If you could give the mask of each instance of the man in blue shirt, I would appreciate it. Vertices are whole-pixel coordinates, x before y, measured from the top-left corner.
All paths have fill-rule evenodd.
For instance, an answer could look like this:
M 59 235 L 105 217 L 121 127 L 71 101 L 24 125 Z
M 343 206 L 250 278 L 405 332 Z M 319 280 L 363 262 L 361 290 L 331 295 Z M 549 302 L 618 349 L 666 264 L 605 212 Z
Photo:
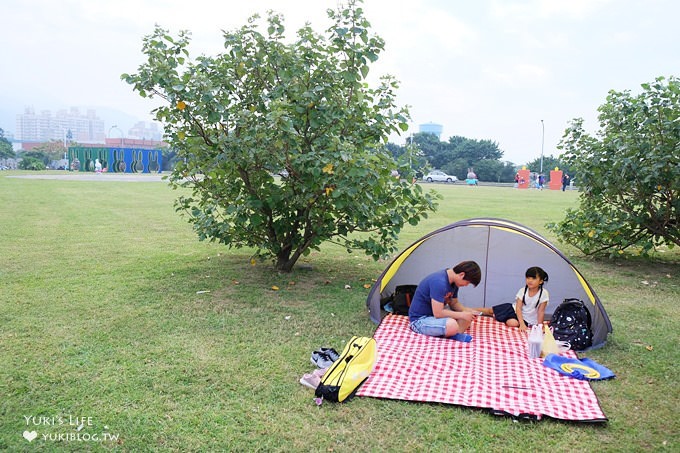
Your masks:
M 465 342 L 471 341 L 472 337 L 464 332 L 470 325 L 475 315 L 479 314 L 479 310 L 466 307 L 458 300 L 458 289 L 469 284 L 476 286 L 481 282 L 481 269 L 475 261 L 464 261 L 453 267 L 429 275 L 420 282 L 415 292 L 409 310 L 410 327 L 414 332 L 431 336 L 442 336 Z

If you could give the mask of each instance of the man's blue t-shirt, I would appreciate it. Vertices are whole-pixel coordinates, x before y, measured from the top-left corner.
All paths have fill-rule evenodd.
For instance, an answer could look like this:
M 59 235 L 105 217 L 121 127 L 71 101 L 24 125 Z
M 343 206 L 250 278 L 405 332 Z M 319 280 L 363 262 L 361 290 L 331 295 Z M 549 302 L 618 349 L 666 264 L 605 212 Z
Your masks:
M 447 270 L 441 270 L 427 276 L 419 283 L 413 297 L 409 310 L 409 320 L 412 322 L 423 317 L 433 316 L 431 298 L 443 303 L 448 293 L 450 293 L 452 298 L 457 298 L 458 288 L 455 284 L 450 284 L 448 280 Z

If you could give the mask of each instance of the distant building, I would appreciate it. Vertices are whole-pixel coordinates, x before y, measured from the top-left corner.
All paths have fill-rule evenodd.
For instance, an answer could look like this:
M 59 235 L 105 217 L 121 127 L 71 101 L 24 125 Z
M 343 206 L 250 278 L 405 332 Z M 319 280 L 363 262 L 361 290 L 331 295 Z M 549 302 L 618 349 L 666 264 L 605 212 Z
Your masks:
M 104 143 L 105 136 L 104 127 L 104 121 L 97 117 L 95 110 L 89 108 L 83 116 L 76 107 L 72 107 L 68 110 L 60 110 L 53 116 L 51 110 L 43 110 L 37 115 L 32 107 L 27 107 L 23 114 L 17 114 L 15 136 L 16 140 L 23 142 L 48 142 L 52 140 L 67 140 L 82 143 Z
M 431 122 L 429 123 L 419 125 L 419 132 L 422 133 L 427 133 L 435 135 L 440 139 L 441 139 L 442 129 L 443 131 L 443 126 L 439 124 L 436 124 Z
M 147 138 L 143 138 L 139 139 L 126 137 L 124 138 L 120 137 L 118 138 L 106 138 L 105 143 L 106 147 L 113 148 L 118 148 L 122 149 L 126 148 L 137 149 L 157 149 L 168 145 L 160 140 L 155 140 Z
M 133 138 L 153 141 L 160 142 L 162 138 L 162 132 L 159 128 L 157 123 L 152 122 L 148 123 L 141 121 L 128 130 L 128 137 Z

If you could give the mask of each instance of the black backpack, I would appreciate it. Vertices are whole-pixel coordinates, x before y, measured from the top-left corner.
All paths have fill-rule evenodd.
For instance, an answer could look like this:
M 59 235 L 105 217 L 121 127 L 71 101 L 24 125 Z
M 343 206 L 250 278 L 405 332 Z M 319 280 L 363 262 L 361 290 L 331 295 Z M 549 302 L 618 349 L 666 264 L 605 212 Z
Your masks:
M 553 335 L 556 340 L 569 342 L 573 350 L 578 351 L 582 351 L 592 346 L 592 342 L 593 336 L 591 326 L 592 321 L 590 313 L 582 301 L 578 299 L 565 299 L 557 308 L 554 312 L 550 324 L 553 329 Z
M 388 304 L 391 304 L 393 314 L 408 315 L 410 305 L 417 286 L 418 285 L 400 285 L 395 288 L 395 292 L 391 295 L 381 300 L 381 308 Z

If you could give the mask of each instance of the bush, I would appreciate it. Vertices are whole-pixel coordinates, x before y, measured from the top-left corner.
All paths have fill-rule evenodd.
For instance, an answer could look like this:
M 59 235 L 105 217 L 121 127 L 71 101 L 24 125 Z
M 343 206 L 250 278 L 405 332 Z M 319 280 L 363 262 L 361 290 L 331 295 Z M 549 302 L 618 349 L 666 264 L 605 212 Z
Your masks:
M 33 171 L 45 170 L 46 168 L 45 164 L 40 160 L 33 157 L 24 157 L 18 164 L 18 168 L 24 170 L 35 170 Z
M 643 92 L 635 97 L 628 92 L 610 92 L 606 103 L 599 108 L 600 130 L 596 138 L 584 132 L 582 119 L 575 120 L 567 131 L 559 147 L 565 150 L 564 160 L 578 175 L 581 193 L 579 209 L 568 209 L 565 219 L 558 223 L 549 225 L 561 238 L 587 254 L 618 254 L 630 247 L 638 248 L 641 254 L 646 255 L 655 247 L 680 245 L 679 211 L 680 206 L 680 81 L 674 76 L 667 80 L 660 76 L 654 83 L 642 85 Z

